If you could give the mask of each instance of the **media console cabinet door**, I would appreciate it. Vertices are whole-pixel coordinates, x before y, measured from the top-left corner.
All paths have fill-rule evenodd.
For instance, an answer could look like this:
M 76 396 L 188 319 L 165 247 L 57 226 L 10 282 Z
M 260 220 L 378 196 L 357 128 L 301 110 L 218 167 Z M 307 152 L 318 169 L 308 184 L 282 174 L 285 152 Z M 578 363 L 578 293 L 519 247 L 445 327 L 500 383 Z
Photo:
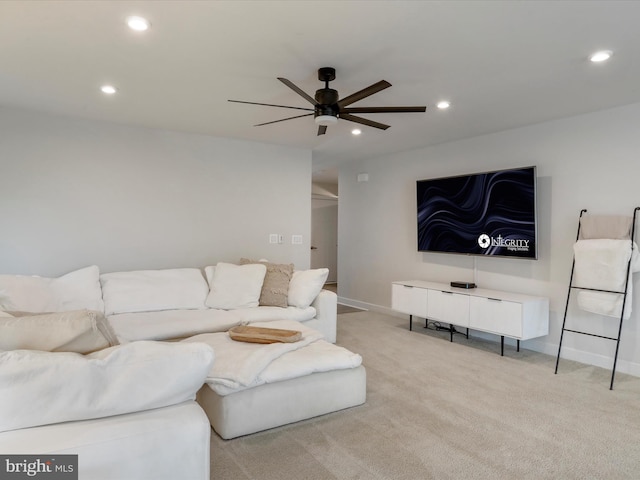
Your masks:
M 422 288 L 414 287 L 401 284 L 392 284 L 392 309 L 406 314 L 413 315 L 423 318 L 427 318 L 427 290 Z
M 515 338 L 522 338 L 522 304 L 520 303 L 491 298 L 479 297 L 471 297 L 470 302 L 470 313 L 469 328 Z
M 465 327 L 469 327 L 469 296 L 448 291 L 434 290 L 428 289 L 427 316 L 430 320 L 435 320 L 459 326 Z

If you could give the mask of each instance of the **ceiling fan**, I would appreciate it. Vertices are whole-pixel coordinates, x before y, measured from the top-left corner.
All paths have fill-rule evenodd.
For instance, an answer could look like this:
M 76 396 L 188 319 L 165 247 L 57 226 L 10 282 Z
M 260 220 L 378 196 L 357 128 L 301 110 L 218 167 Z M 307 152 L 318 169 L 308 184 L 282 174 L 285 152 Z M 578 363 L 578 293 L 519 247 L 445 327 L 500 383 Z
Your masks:
M 328 87 L 330 82 L 336 78 L 336 70 L 331 67 L 323 67 L 318 70 L 318 80 L 325 82 L 325 87 L 316 91 L 314 99 L 286 78 L 278 77 L 279 80 L 313 105 L 314 108 L 307 108 L 234 100 L 228 100 L 229 102 L 285 108 L 308 111 L 313 112 L 255 125 L 260 126 L 313 115 L 315 119 L 315 123 L 319 125 L 318 135 L 326 134 L 327 126 L 336 124 L 339 118 L 345 120 L 380 129 L 385 130 L 391 126 L 353 115 L 355 113 L 391 113 L 426 112 L 426 106 L 386 107 L 347 107 L 352 104 L 391 86 L 389 82 L 382 80 L 344 98 L 340 99 L 337 91 Z

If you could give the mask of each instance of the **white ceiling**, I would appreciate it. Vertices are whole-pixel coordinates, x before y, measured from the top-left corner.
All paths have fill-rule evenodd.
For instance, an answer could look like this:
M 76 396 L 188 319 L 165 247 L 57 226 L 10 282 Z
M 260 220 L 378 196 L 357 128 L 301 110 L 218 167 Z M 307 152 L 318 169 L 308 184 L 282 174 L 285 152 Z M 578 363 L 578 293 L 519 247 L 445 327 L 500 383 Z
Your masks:
M 638 38 L 639 1 L 249 1 L 4 1 L 0 1 L 0 106 L 17 107 L 128 124 L 264 142 L 312 149 L 314 170 L 324 170 L 346 161 L 431 145 L 640 101 L 640 42 Z M 311 95 L 324 85 L 316 78 L 318 67 L 335 66 L 338 78 L 331 84 L 343 97 L 385 78 L 394 86 L 350 106 L 427 105 L 427 113 L 361 115 L 391 125 L 386 131 L 365 127 L 358 138 L 349 133 L 354 124 L 343 120 L 319 138 L 312 116 L 256 128 L 252 125 L 297 114 L 293 110 L 229 103 L 229 99 L 307 107 L 307 102 L 275 78 L 286 77 Z M 132 13 L 149 18 L 153 27 L 143 35 L 129 30 L 123 20 Z M 603 48 L 615 51 L 607 64 L 592 64 L 586 59 L 591 52 Z M 118 95 L 107 97 L 98 91 L 101 84 L 109 82 L 119 87 Z M 444 98 L 453 102 L 449 111 L 439 111 L 434 104 Z

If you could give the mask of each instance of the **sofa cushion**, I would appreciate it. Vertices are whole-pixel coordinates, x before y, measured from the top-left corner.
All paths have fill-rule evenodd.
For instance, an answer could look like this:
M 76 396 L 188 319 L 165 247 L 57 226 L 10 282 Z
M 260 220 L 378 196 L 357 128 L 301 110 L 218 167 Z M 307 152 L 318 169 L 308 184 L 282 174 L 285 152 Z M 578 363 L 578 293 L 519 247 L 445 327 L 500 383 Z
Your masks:
M 206 309 L 202 310 L 173 310 L 154 312 L 122 313 L 107 317 L 120 341 L 155 340 L 164 340 L 182 338 L 208 332 L 220 332 L 242 323 L 242 317 L 235 313 L 237 311 L 229 311 L 213 309 Z
M 163 407 L 194 399 L 197 391 L 202 385 L 213 364 L 214 352 L 209 346 L 199 343 L 171 343 L 142 341 L 113 347 L 85 356 L 75 353 L 59 353 L 22 350 L 0 352 L 0 431 L 4 431 L 62 422 L 106 417 Z
M 257 308 L 246 308 L 233 310 L 241 321 L 241 323 L 256 322 L 267 322 L 277 320 L 291 320 L 300 322 L 304 322 L 315 318 L 317 312 L 315 308 L 310 306 L 306 308 L 288 307 L 287 308 L 267 306 L 261 306 Z
M 109 273 L 100 275 L 106 315 L 124 313 L 181 309 L 205 309 L 205 300 L 208 293 L 208 286 L 200 270 L 195 268 L 179 268 L 181 269 L 149 270 Z
M 289 285 L 294 269 L 294 264 L 279 264 L 262 261 L 250 260 L 245 258 L 241 258 L 240 265 L 249 264 L 254 264 L 259 263 L 265 265 L 267 269 L 261 290 L 259 301 L 259 306 L 267 306 L 282 307 L 286 308 L 288 305 L 287 301 Z
M 104 307 L 99 279 L 99 268 L 94 265 L 77 270 L 55 278 L 21 275 L 0 274 L 0 310 L 36 312 L 57 312 L 83 309 L 103 311 Z
M 10 350 L 25 349 L 55 352 L 74 352 L 86 354 L 115 345 L 119 343 L 114 332 L 102 312 L 83 310 L 37 314 L 21 312 L 12 312 L 14 317 L 0 317 L 0 350 Z
M 290 282 L 288 296 L 288 305 L 300 308 L 308 308 L 318 295 L 322 289 L 328 277 L 329 268 L 318 268 L 320 269 L 300 270 L 294 272 Z
M 227 310 L 240 308 L 257 307 L 259 304 L 259 300 L 263 282 L 266 274 L 266 266 L 262 264 L 258 264 L 236 265 L 228 263 L 219 262 L 216 266 L 212 278 L 210 286 L 210 291 L 205 303 L 208 307 Z

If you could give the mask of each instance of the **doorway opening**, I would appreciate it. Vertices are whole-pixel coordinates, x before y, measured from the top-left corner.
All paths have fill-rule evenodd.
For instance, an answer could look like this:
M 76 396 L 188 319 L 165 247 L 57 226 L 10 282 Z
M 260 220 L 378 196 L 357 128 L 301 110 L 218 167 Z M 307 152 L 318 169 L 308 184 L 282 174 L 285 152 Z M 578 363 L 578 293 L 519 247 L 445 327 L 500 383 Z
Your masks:
M 329 273 L 325 288 L 337 292 L 338 274 L 337 262 L 338 248 L 338 168 L 333 168 L 314 172 L 312 179 L 311 243 L 311 249 L 310 264 L 311 268 L 329 268 Z

